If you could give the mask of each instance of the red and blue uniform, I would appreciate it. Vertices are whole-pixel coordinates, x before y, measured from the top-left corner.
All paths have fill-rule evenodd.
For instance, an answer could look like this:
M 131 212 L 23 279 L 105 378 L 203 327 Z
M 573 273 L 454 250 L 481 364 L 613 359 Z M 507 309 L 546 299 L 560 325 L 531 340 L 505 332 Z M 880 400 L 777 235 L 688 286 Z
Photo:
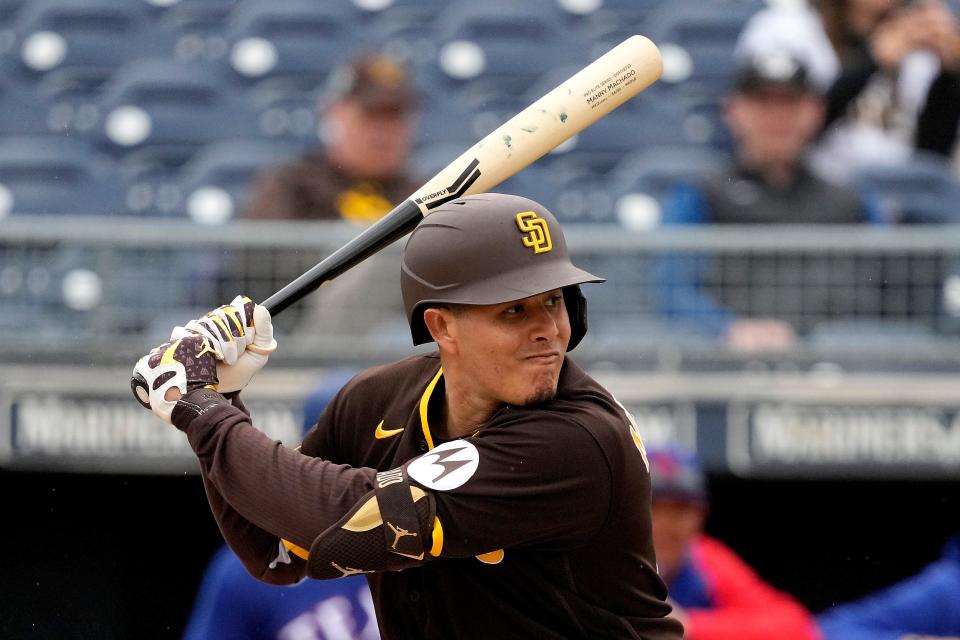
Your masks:
M 687 617 L 685 638 L 692 640 L 768 640 L 773 637 L 782 640 L 811 640 L 819 637 L 812 616 L 792 597 L 766 583 L 731 549 L 717 540 L 701 534 L 691 545 L 687 556 L 677 575 L 668 585 L 670 597 L 685 609 Z

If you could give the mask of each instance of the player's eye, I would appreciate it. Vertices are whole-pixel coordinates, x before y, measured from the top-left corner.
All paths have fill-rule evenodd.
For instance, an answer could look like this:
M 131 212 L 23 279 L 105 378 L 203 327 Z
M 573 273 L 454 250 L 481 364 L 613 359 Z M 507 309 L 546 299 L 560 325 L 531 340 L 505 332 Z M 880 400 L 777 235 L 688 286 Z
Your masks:
M 549 297 L 547 301 L 547 305 L 552 308 L 558 307 L 562 303 L 563 299 L 562 293 L 558 293 Z
M 524 306 L 521 304 L 516 304 L 507 308 L 504 313 L 509 316 L 516 316 L 522 314 L 524 310 Z

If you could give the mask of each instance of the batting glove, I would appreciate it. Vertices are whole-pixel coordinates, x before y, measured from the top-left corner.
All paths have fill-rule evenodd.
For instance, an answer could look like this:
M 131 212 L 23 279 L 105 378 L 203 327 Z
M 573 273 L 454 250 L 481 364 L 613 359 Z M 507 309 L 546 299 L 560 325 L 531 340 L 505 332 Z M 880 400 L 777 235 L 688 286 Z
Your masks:
M 253 315 L 255 305 L 249 297 L 238 295 L 230 304 L 221 306 L 198 319 L 190 321 L 185 327 L 181 326 L 175 327 L 169 339 L 174 340 L 196 334 L 207 337 L 218 355 L 218 359 L 227 365 L 233 365 L 245 351 L 248 346 L 254 343 L 256 330 L 254 326 Z
M 219 380 L 218 390 L 224 393 L 239 391 L 247 386 L 254 375 L 267 363 L 269 355 L 277 349 L 277 343 L 274 337 L 271 316 L 268 310 L 261 305 L 255 305 L 252 313 L 253 329 L 255 333 L 252 343 L 247 346 L 245 351 L 239 355 L 235 363 L 228 365 L 225 360 L 217 364 L 217 373 Z
M 172 424 L 171 414 L 179 398 L 191 391 L 202 388 L 218 390 L 217 364 L 219 357 L 207 337 L 197 334 L 191 334 L 156 347 L 136 363 L 133 373 L 132 387 L 138 400 L 165 421 Z M 174 387 L 180 391 L 174 398 L 167 399 L 167 392 Z

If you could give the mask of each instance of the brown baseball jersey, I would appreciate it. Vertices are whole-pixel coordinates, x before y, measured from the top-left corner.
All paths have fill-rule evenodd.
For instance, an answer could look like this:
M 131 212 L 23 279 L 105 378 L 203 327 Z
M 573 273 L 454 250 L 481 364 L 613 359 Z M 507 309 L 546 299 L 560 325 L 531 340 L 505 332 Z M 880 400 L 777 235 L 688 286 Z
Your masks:
M 437 354 L 417 356 L 359 374 L 338 394 L 303 441 L 300 455 L 271 441 L 251 427 L 244 412 L 223 402 L 197 399 L 190 419 L 174 416 L 198 454 L 208 495 L 224 536 L 253 575 L 269 582 L 288 583 L 307 575 L 324 579 L 367 572 L 383 638 L 633 638 L 679 640 L 683 632 L 666 603 L 666 588 L 656 571 L 650 520 L 650 477 L 641 439 L 630 416 L 610 394 L 567 358 L 562 370 L 555 399 L 532 406 L 504 406 L 470 437 L 443 442 L 431 427 L 444 412 L 443 372 Z

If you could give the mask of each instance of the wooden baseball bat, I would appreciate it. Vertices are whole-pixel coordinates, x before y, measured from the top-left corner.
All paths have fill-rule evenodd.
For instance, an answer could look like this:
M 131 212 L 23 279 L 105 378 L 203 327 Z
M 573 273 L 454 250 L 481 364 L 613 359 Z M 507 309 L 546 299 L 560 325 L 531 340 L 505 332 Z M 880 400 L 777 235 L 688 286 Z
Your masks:
M 662 72 L 662 60 L 658 49 L 648 38 L 633 35 L 533 103 L 470 148 L 434 176 L 402 203 L 342 247 L 261 303 L 274 316 L 321 286 L 408 233 L 435 208 L 461 196 L 488 191 L 613 110 L 657 80 Z M 139 402 L 149 409 L 149 390 L 145 379 L 137 373 L 131 380 L 131 389 Z
M 488 191 L 604 116 L 646 88 L 659 78 L 662 70 L 662 60 L 658 49 L 648 38 L 633 35 L 533 103 L 470 148 L 439 172 L 402 203 L 342 247 L 261 303 L 274 315 L 279 313 L 308 294 L 408 233 L 436 207 L 461 196 Z

